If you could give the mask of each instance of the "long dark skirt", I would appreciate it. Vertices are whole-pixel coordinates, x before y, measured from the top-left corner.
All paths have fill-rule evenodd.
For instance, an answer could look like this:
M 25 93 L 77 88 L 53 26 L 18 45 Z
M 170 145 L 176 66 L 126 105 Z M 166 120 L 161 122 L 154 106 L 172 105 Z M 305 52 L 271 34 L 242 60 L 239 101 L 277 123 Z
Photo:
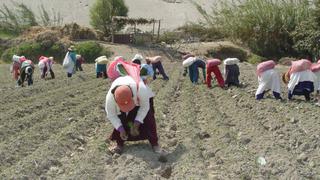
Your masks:
M 128 137 L 127 141 L 131 141 L 148 140 L 152 146 L 157 146 L 158 144 L 158 138 L 157 134 L 156 125 L 154 114 L 153 98 L 150 98 L 150 108 L 144 120 L 144 123 L 140 125 L 139 132 L 141 133 L 137 136 L 131 136 L 130 133 L 130 126 L 133 126 L 134 121 L 136 116 L 140 106 L 136 106 L 132 111 L 130 111 L 127 116 L 126 113 L 120 113 L 122 114 L 117 117 L 119 117 L 126 132 L 128 136 Z M 115 141 L 116 141 L 118 145 L 123 146 L 125 141 L 121 139 L 119 131 L 118 132 L 115 128 L 110 136 L 110 140 Z

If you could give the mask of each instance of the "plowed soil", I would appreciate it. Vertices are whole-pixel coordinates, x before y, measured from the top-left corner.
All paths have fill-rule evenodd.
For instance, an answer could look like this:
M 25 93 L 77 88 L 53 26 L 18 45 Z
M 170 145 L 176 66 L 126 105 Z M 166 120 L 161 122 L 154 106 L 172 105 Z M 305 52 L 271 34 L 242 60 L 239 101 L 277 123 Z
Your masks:
M 158 132 L 161 146 L 168 151 L 168 155 L 161 162 L 158 155 L 153 152 L 147 141 L 126 144 L 123 155 L 112 155 L 107 150 L 111 142 L 105 141 L 112 131 L 111 123 L 105 118 L 104 106 L 106 94 L 111 84 L 110 80 L 95 78 L 94 65 L 90 64 L 84 66 L 84 72 L 77 72 L 74 77 L 68 79 L 60 65 L 55 65 L 56 80 L 40 80 L 37 68 L 35 74 L 34 85 L 30 87 L 16 88 L 9 72 L 9 65 L 0 65 L 0 179 L 137 179 L 299 179 L 320 179 L 320 127 L 319 108 L 312 102 L 306 102 L 300 97 L 295 97 L 294 101 L 275 101 L 270 93 L 261 101 L 255 101 L 254 96 L 257 85 L 254 65 L 240 63 L 241 74 L 239 79 L 244 83 L 242 88 L 232 87 L 226 90 L 215 85 L 211 90 L 204 85 L 192 85 L 188 77 L 182 77 L 183 70 L 179 59 L 171 59 L 162 51 L 143 49 L 120 45 L 109 45 L 115 54 L 130 58 L 137 52 L 147 55 L 160 55 L 164 57 L 163 64 L 171 80 L 165 82 L 160 76 L 150 84 L 155 94 L 155 108 Z M 286 97 L 286 87 L 282 84 L 283 92 L 282 97 Z M 287 67 L 278 66 L 279 71 L 283 72 Z M 257 160 L 265 158 L 265 164 Z

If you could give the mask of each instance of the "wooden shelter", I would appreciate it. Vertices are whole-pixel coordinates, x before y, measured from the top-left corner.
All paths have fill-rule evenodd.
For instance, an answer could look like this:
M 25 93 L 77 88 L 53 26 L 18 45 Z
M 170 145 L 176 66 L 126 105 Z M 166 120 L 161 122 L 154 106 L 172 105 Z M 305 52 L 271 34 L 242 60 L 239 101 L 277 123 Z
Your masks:
M 137 32 L 137 26 L 140 25 L 144 25 L 151 24 L 153 25 L 152 36 L 152 41 L 156 33 L 155 32 L 156 24 L 158 23 L 157 35 L 157 39 L 159 39 L 160 34 L 160 30 L 161 20 L 150 19 L 140 18 L 132 18 L 121 16 L 113 16 L 112 19 L 112 24 L 116 23 L 117 24 L 123 24 L 130 25 L 134 27 L 134 34 L 115 34 L 113 30 L 112 33 L 112 42 L 117 43 L 133 43 Z

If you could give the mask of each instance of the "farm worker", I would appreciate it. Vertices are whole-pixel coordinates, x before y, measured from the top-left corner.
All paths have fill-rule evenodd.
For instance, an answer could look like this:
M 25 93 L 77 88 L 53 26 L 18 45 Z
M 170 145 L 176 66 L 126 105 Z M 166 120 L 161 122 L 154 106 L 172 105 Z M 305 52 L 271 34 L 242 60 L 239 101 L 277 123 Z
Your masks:
M 198 82 L 199 75 L 199 71 L 198 68 L 202 68 L 202 70 L 204 82 L 206 81 L 206 63 L 201 59 L 197 57 L 192 57 L 196 59 L 195 60 L 192 64 L 193 65 L 190 65 L 188 69 L 189 71 L 189 75 L 190 79 L 193 84 L 197 84 Z
M 211 74 L 214 73 L 217 80 L 219 86 L 222 88 L 224 87 L 224 80 L 222 76 L 221 72 L 218 66 L 219 64 L 220 66 L 221 62 L 219 59 L 212 59 L 207 61 L 206 72 L 206 79 L 207 87 L 212 87 L 211 83 L 212 79 L 212 78 Z
M 104 77 L 102 78 L 108 78 L 107 73 L 107 65 L 109 61 L 106 56 L 101 56 L 99 57 L 95 60 L 96 64 L 95 62 L 96 78 Z
M 237 58 L 228 58 L 224 60 L 224 71 L 225 83 L 228 87 L 232 85 L 238 86 L 240 85 L 239 78 L 240 72 L 238 64 L 239 63 L 239 59 Z
M 161 153 L 162 151 L 158 143 L 158 139 L 155 120 L 154 111 L 153 100 L 154 94 L 150 88 L 144 84 L 144 82 L 140 79 L 138 85 L 135 80 L 130 76 L 121 76 L 114 80 L 106 96 L 106 103 L 105 108 L 107 116 L 114 128 L 113 132 L 110 137 L 111 141 L 116 141 L 116 146 L 109 148 L 110 151 L 116 153 L 121 153 L 123 149 L 124 143 L 126 141 L 136 141 L 148 139 L 153 149 L 157 153 Z
M 319 106 L 320 106 L 320 60 L 317 60 L 319 61 L 311 66 L 311 70 L 315 75 L 317 79 L 316 84 L 318 85 L 314 88 L 316 88 L 316 94 L 318 103 L 317 101 L 316 105 Z
M 164 80 L 169 80 L 169 78 L 165 72 L 164 67 L 163 69 L 162 61 L 161 63 L 162 57 L 160 56 L 156 56 L 152 57 L 146 57 L 145 60 L 146 58 L 146 63 L 150 65 L 151 64 L 153 68 L 154 73 L 153 78 L 154 81 L 157 77 L 155 76 L 157 75 L 156 72 L 157 68 L 159 72 L 162 75 Z
M 10 72 L 12 73 L 14 79 L 17 81 L 19 77 L 20 73 L 20 67 L 23 61 L 24 61 L 27 59 L 23 56 L 21 56 L 13 55 L 12 60 L 12 64 L 10 68 Z
M 137 64 L 141 65 L 141 63 L 143 60 L 144 59 L 142 55 L 138 54 L 136 54 L 132 60 L 132 62 Z
M 141 64 L 140 69 L 141 67 L 140 72 L 141 79 L 145 82 L 143 83 L 148 84 L 151 80 L 149 79 L 153 78 L 154 72 L 152 66 L 148 64 Z
M 53 57 L 48 57 L 50 58 L 43 56 L 42 55 L 39 59 L 38 68 L 39 66 L 40 71 L 41 79 L 44 79 L 47 75 L 47 74 L 49 70 L 52 79 L 56 78 L 55 77 L 55 75 L 52 69 L 54 61 L 53 62 Z
M 310 101 L 311 100 L 310 95 L 314 90 L 317 85 L 318 84 L 316 75 L 311 71 L 311 62 L 308 60 L 303 59 L 298 61 L 293 61 L 288 74 L 290 78 L 288 85 L 288 99 L 291 100 L 293 96 L 293 95 L 304 96 L 306 101 Z
M 18 86 L 22 86 L 23 88 L 24 84 L 24 81 L 27 80 L 28 86 L 32 85 L 33 83 L 33 79 L 34 65 L 32 61 L 30 60 L 26 60 L 21 64 L 20 71 L 20 75 L 18 80 L 17 83 Z
M 81 55 L 77 54 L 76 57 L 76 71 L 79 71 L 77 70 L 82 71 L 83 71 L 82 64 L 84 63 L 84 59 Z
M 63 67 L 66 69 L 67 73 L 67 77 L 71 78 L 74 73 L 75 73 L 76 57 L 75 48 L 74 46 L 70 46 L 68 49 L 68 51 L 64 59 L 63 63 Z
M 280 80 L 279 74 L 274 68 L 276 64 L 275 63 L 273 60 L 271 60 L 264 62 L 260 63 L 257 67 L 257 72 L 259 85 L 257 90 L 255 94 L 257 100 L 262 100 L 266 91 L 267 90 L 271 89 L 275 98 L 278 99 L 282 99 L 280 95 L 281 91 Z
M 186 65 L 182 63 L 183 67 L 184 67 L 183 74 L 181 75 L 186 76 L 188 73 L 188 67 L 194 62 L 190 63 L 192 62 L 187 62 L 191 64 Z M 194 57 L 194 55 L 190 53 L 188 53 L 183 56 L 182 57 L 182 58 L 184 61 L 188 59 L 190 57 Z M 193 59 L 192 61 L 194 61 Z

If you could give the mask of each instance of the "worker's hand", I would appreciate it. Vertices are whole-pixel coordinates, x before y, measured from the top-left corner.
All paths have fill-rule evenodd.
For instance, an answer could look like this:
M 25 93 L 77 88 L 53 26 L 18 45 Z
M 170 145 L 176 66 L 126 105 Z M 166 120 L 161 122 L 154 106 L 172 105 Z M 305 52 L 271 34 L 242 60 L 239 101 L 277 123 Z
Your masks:
M 138 136 L 139 134 L 139 130 L 140 124 L 136 123 L 135 122 L 133 126 L 130 130 L 130 134 L 133 136 Z
M 125 131 L 121 131 L 120 134 L 121 139 L 123 140 L 127 140 L 128 138 L 127 133 Z

